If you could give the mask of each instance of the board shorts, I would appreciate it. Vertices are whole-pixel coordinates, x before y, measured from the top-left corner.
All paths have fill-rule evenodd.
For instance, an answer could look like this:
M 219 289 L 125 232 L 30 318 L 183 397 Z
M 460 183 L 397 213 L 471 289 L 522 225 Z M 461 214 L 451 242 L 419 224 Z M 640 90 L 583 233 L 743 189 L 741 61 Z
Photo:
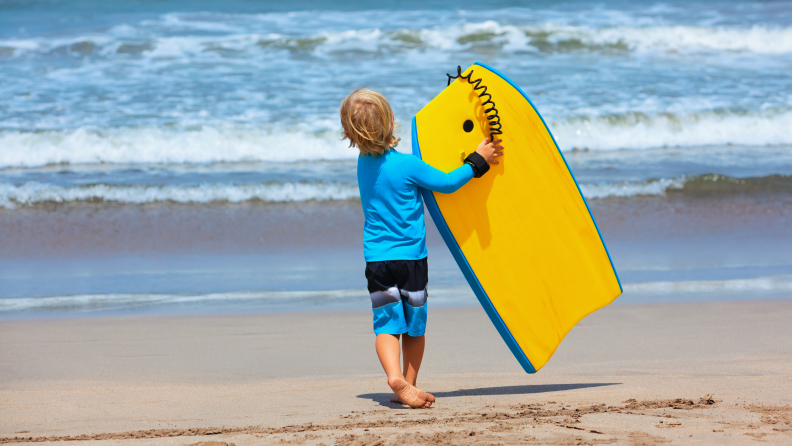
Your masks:
M 373 318 L 373 326 L 375 334 L 388 334 L 395 335 L 406 334 L 413 337 L 424 336 L 427 318 L 427 298 L 428 268 L 427 257 L 419 260 L 396 260 L 373 262 L 367 262 L 365 271 L 372 304 Z

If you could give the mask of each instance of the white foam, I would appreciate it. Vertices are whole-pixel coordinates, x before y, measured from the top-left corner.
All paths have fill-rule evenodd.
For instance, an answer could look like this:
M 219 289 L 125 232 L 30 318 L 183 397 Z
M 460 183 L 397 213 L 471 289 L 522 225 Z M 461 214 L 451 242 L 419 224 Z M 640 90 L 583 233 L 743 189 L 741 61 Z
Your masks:
M 131 204 L 153 203 L 157 202 L 196 203 L 226 202 L 235 203 L 257 200 L 270 203 L 316 201 L 347 200 L 360 197 L 356 184 L 315 182 L 255 184 L 243 185 L 228 185 L 220 184 L 193 186 L 116 186 L 103 184 L 77 187 L 67 187 L 30 182 L 20 186 L 0 183 L 0 208 L 13 209 L 19 206 L 26 206 L 50 202 L 59 203 L 101 201 Z
M 624 284 L 624 291 L 633 294 L 663 294 L 686 293 L 738 293 L 761 292 L 792 292 L 792 276 L 786 275 L 773 276 L 744 279 L 716 280 L 706 281 L 668 281 Z
M 646 181 L 628 182 L 592 184 L 580 184 L 581 193 L 588 199 L 598 199 L 612 197 L 658 196 L 663 196 L 669 188 L 681 188 L 684 184 L 684 178 L 674 178 L 670 179 L 655 179 Z
M 98 48 L 102 48 L 103 46 L 115 44 L 116 40 L 114 36 L 103 34 L 90 34 L 72 37 L 15 39 L 0 40 L 0 47 L 11 48 L 14 50 L 12 56 L 16 57 L 34 53 L 45 54 L 55 49 L 65 47 L 70 47 L 75 44 L 79 44 L 85 42 L 89 42 Z
M 498 45 L 501 51 L 537 51 L 532 41 L 561 45 L 567 42 L 573 42 L 591 50 L 598 50 L 604 47 L 621 48 L 633 51 L 655 51 L 681 53 L 720 52 L 742 52 L 762 54 L 780 54 L 792 52 L 792 28 L 774 28 L 758 25 L 747 28 L 737 28 L 686 26 L 601 27 L 575 26 L 553 23 L 526 26 L 501 24 L 492 20 L 482 22 L 421 29 L 401 29 L 394 32 L 382 32 L 378 29 L 362 29 L 323 33 L 319 36 L 326 39 L 318 47 L 325 51 L 340 51 L 352 49 L 375 52 L 383 45 L 400 46 L 405 44 L 397 38 L 405 33 L 417 35 L 424 47 L 445 50 L 463 50 L 486 43 Z
M 354 296 L 368 297 L 364 290 L 358 289 L 343 289 L 341 290 L 302 291 L 266 291 L 256 292 L 246 291 L 222 293 L 199 294 L 107 294 L 57 296 L 33 298 L 20 298 L 0 299 L 0 313 L 36 310 L 41 311 L 83 311 L 117 309 L 133 307 L 172 304 L 192 304 L 206 302 L 248 301 L 257 300 L 268 304 L 275 305 L 307 300 L 319 302 L 323 301 L 327 302 L 348 300 L 354 302 Z
M 363 289 L 347 289 L 304 291 L 244 291 L 202 294 L 105 294 L 54 296 L 30 298 L 12 298 L 0 299 L 0 313 L 33 311 L 44 312 L 80 312 L 105 310 L 131 309 L 138 307 L 209 304 L 214 303 L 253 302 L 266 306 L 316 305 L 321 306 L 359 303 L 368 300 L 368 293 Z M 625 296 L 655 296 L 675 294 L 700 294 L 711 293 L 719 295 L 746 295 L 787 293 L 792 292 L 792 276 L 784 275 L 743 279 L 700 281 L 669 281 L 623 284 Z M 436 305 L 475 305 L 476 299 L 468 286 L 455 287 L 436 287 L 431 290 L 431 299 Z
M 228 126 L 203 126 L 199 131 L 167 130 L 156 128 L 126 128 L 95 131 L 85 129 L 37 132 L 22 132 L 10 131 L 0 132 L 0 167 L 31 167 L 63 163 L 84 164 L 107 163 L 160 163 L 165 164 L 261 161 L 268 162 L 283 162 L 313 160 L 332 160 L 355 159 L 360 152 L 340 140 L 340 132 L 323 131 L 319 133 L 307 132 L 266 130 Z
M 238 203 L 257 200 L 270 203 L 317 201 L 340 201 L 360 198 L 356 183 L 320 182 L 294 182 L 238 185 L 228 184 L 206 184 L 194 186 L 176 186 L 112 185 L 102 184 L 69 187 L 31 182 L 20 185 L 0 183 L 0 208 L 14 209 L 20 206 L 29 206 L 41 203 L 59 203 L 100 201 L 130 204 L 138 204 L 164 202 L 181 203 L 204 203 L 221 202 Z M 587 199 L 599 199 L 611 197 L 663 196 L 669 188 L 682 188 L 685 178 L 673 178 L 631 182 L 588 184 L 579 185 L 583 194 Z
M 558 32 L 553 35 L 553 39 L 564 39 L 578 35 L 587 44 L 612 45 L 622 43 L 633 49 L 643 51 L 659 51 L 685 53 L 712 51 L 749 52 L 764 54 L 778 54 L 792 52 L 792 28 L 774 28 L 758 25 L 747 28 L 715 28 L 677 25 L 679 26 L 650 26 L 637 28 L 627 27 L 619 27 L 590 30 L 585 29 Z
M 463 50 L 486 43 L 499 45 L 501 51 L 537 51 L 532 41 L 561 45 L 567 42 L 583 45 L 583 49 L 598 50 L 604 47 L 621 48 L 633 51 L 655 51 L 681 53 L 720 52 L 742 52 L 762 54 L 780 54 L 792 52 L 792 28 L 775 28 L 758 25 L 747 28 L 737 28 L 686 26 L 601 27 L 575 26 L 553 23 L 523 26 L 501 24 L 492 20 L 482 22 L 421 29 L 401 29 L 394 32 L 382 32 L 378 29 L 362 29 L 320 34 L 327 39 L 319 46 L 327 51 L 353 49 L 376 52 L 378 45 L 399 46 L 404 44 L 397 37 L 404 33 L 416 33 L 424 47 L 446 50 Z
M 351 30 L 336 32 L 324 32 L 313 38 L 320 42 L 317 46 L 319 51 L 325 52 L 344 51 L 353 51 L 376 52 L 380 47 L 383 34 L 380 30 L 376 29 Z
M 124 164 L 144 163 L 153 164 L 316 161 L 323 160 L 352 160 L 358 156 L 358 151 L 339 139 L 340 127 L 334 120 L 316 120 L 309 125 L 323 129 L 319 132 L 272 130 L 228 125 L 202 126 L 200 130 L 175 130 L 156 128 L 120 128 L 97 131 L 85 129 L 34 132 L 2 131 L 0 137 L 0 167 L 34 167 L 60 163 L 83 164 L 111 163 Z M 649 149 L 664 147 L 690 147 L 735 145 L 746 146 L 792 145 L 792 111 L 755 114 L 717 113 L 711 112 L 682 115 L 630 115 L 548 120 L 549 127 L 562 151 L 583 149 L 592 150 Z M 409 127 L 402 128 L 401 151 L 410 152 Z M 337 126 L 338 130 L 325 130 Z
M 242 31 L 242 27 L 230 25 L 225 21 L 226 17 L 216 14 L 196 14 L 170 13 L 162 15 L 157 22 L 145 21 L 141 25 L 146 26 L 156 25 L 164 27 L 169 30 L 178 29 L 224 33 L 237 33 Z
M 596 150 L 643 149 L 680 146 L 732 145 L 758 146 L 763 145 L 782 145 L 792 143 L 792 111 L 755 114 L 720 113 L 708 112 L 683 115 L 634 115 L 584 118 L 550 121 L 549 126 L 562 151 L 576 148 Z
M 207 303 L 253 302 L 267 306 L 310 305 L 358 304 L 369 300 L 368 292 L 364 288 L 356 289 L 344 289 L 305 291 L 242 291 L 202 294 L 149 294 L 145 293 L 135 294 L 96 294 L 0 299 L 0 313 L 35 311 L 47 312 L 68 311 L 79 312 L 170 305 L 185 305 Z M 468 286 L 459 287 L 435 287 L 432 291 L 432 302 L 436 305 L 468 305 L 477 303 L 475 297 Z
M 317 43 L 313 51 L 328 53 L 336 51 L 360 51 L 375 52 L 388 47 L 414 46 L 415 42 L 406 42 L 399 37 L 407 34 L 418 37 L 422 47 L 443 50 L 465 50 L 484 42 L 498 45 L 501 51 L 536 51 L 539 44 L 563 45 L 566 41 L 593 50 L 609 47 L 623 48 L 632 51 L 659 51 L 668 53 L 739 52 L 762 54 L 782 54 L 792 52 L 792 28 L 755 25 L 748 27 L 715 27 L 682 25 L 604 26 L 573 25 L 552 21 L 536 24 L 506 24 L 491 20 L 456 25 L 388 30 L 365 26 L 364 22 L 350 24 L 364 27 L 335 31 L 315 31 L 300 35 L 292 35 L 287 39 L 276 33 L 260 34 L 246 28 L 217 22 L 187 20 L 176 14 L 166 14 L 152 29 L 153 22 L 143 22 L 134 26 L 126 25 L 113 27 L 107 33 L 96 33 L 66 38 L 0 39 L 0 47 L 14 48 L 13 57 L 32 53 L 45 54 L 53 49 L 88 40 L 103 49 L 103 54 L 109 56 L 128 39 L 149 41 L 153 46 L 143 53 L 156 57 L 214 57 L 203 49 L 230 43 L 237 51 L 271 51 L 257 42 L 281 39 L 283 44 L 308 39 Z M 210 35 L 186 35 L 176 36 L 160 35 L 159 28 L 169 33 L 175 30 L 217 33 Z

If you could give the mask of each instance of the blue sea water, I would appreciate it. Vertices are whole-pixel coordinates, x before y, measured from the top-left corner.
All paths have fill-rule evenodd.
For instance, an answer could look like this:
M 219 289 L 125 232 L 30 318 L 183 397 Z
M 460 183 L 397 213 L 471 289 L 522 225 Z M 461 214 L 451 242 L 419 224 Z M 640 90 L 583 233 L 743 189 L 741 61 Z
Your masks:
M 122 248 L 101 253 L 105 261 L 74 248 L 78 266 L 71 272 L 53 252 L 21 239 L 41 236 L 17 230 L 22 214 L 57 223 L 77 207 L 104 211 L 132 206 L 193 207 L 343 204 L 358 199 L 354 170 L 356 152 L 341 141 L 337 111 L 341 98 L 358 85 L 383 91 L 391 102 L 401 126 L 402 150 L 409 150 L 410 118 L 445 87 L 446 75 L 477 60 L 498 68 L 524 89 L 545 118 L 594 210 L 614 200 L 643 200 L 710 190 L 712 200 L 742 190 L 758 190 L 758 201 L 780 196 L 761 209 L 786 210 L 792 179 L 792 1 L 491 2 L 451 1 L 364 2 L 140 1 L 0 1 L 0 225 L 0 237 L 16 239 L 0 243 L 0 313 L 39 308 L 45 298 L 57 299 L 49 308 L 88 308 L 78 302 L 111 302 L 174 301 L 174 296 L 245 293 L 247 303 L 277 293 L 319 292 L 311 299 L 359 287 L 355 263 L 331 286 L 285 265 L 300 280 L 279 282 L 278 273 L 216 287 L 218 271 L 233 271 L 278 263 L 274 254 L 261 263 L 231 260 L 226 270 L 207 247 L 200 258 L 213 281 L 178 281 L 165 262 L 129 260 Z M 695 265 L 687 265 L 685 249 L 666 251 L 668 243 L 635 245 L 616 237 L 617 268 L 624 269 L 633 289 L 661 299 L 723 289 L 788 294 L 792 261 L 783 218 L 773 234 L 759 234 L 761 225 L 740 230 L 764 239 L 743 242 L 743 262 L 721 264 L 701 252 L 724 258 L 722 245 L 732 243 L 733 234 L 718 236 L 700 228 Z M 127 279 L 101 265 L 144 271 L 152 264 L 174 283 L 202 283 L 202 287 L 163 285 L 169 281 Z M 437 261 L 451 276 L 437 296 L 461 286 L 450 261 Z M 645 272 L 681 268 L 683 281 Z M 631 239 L 649 243 L 654 233 L 648 229 Z M 181 258 L 170 263 L 186 268 L 198 261 Z M 696 213 L 680 226 L 708 217 Z M 299 298 L 285 293 L 279 303 Z M 102 270 L 114 279 L 98 279 Z M 735 278 L 723 271 L 743 271 Z

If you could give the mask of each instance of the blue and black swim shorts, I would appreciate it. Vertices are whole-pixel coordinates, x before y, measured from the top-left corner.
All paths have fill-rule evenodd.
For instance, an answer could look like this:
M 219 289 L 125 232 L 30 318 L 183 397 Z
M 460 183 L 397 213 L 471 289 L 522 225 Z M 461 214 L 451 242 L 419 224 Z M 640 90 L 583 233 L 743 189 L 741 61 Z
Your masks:
M 365 274 L 368 281 L 368 288 L 372 303 L 374 332 L 378 335 L 383 333 L 395 335 L 406 334 L 415 337 L 424 335 L 427 318 L 427 300 L 428 268 L 427 257 L 419 260 L 397 260 L 373 262 L 367 262 Z

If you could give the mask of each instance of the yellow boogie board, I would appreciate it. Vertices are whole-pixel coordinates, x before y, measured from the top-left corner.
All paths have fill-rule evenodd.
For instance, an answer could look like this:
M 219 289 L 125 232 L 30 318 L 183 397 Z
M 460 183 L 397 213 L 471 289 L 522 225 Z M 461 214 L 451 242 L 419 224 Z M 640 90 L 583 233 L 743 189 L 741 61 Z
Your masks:
M 476 63 L 465 71 L 449 77 L 449 85 L 414 117 L 412 123 L 412 153 L 443 172 L 450 172 L 463 164 L 463 160 L 485 137 L 502 138 L 505 156 L 482 178 L 472 180 L 452 195 L 423 190 L 423 199 L 438 229 L 487 314 L 525 371 L 533 374 L 546 364 L 567 333 L 587 315 L 609 304 L 621 294 L 622 288 L 596 224 L 574 178 L 546 124 L 524 92 L 503 74 L 481 63 Z

